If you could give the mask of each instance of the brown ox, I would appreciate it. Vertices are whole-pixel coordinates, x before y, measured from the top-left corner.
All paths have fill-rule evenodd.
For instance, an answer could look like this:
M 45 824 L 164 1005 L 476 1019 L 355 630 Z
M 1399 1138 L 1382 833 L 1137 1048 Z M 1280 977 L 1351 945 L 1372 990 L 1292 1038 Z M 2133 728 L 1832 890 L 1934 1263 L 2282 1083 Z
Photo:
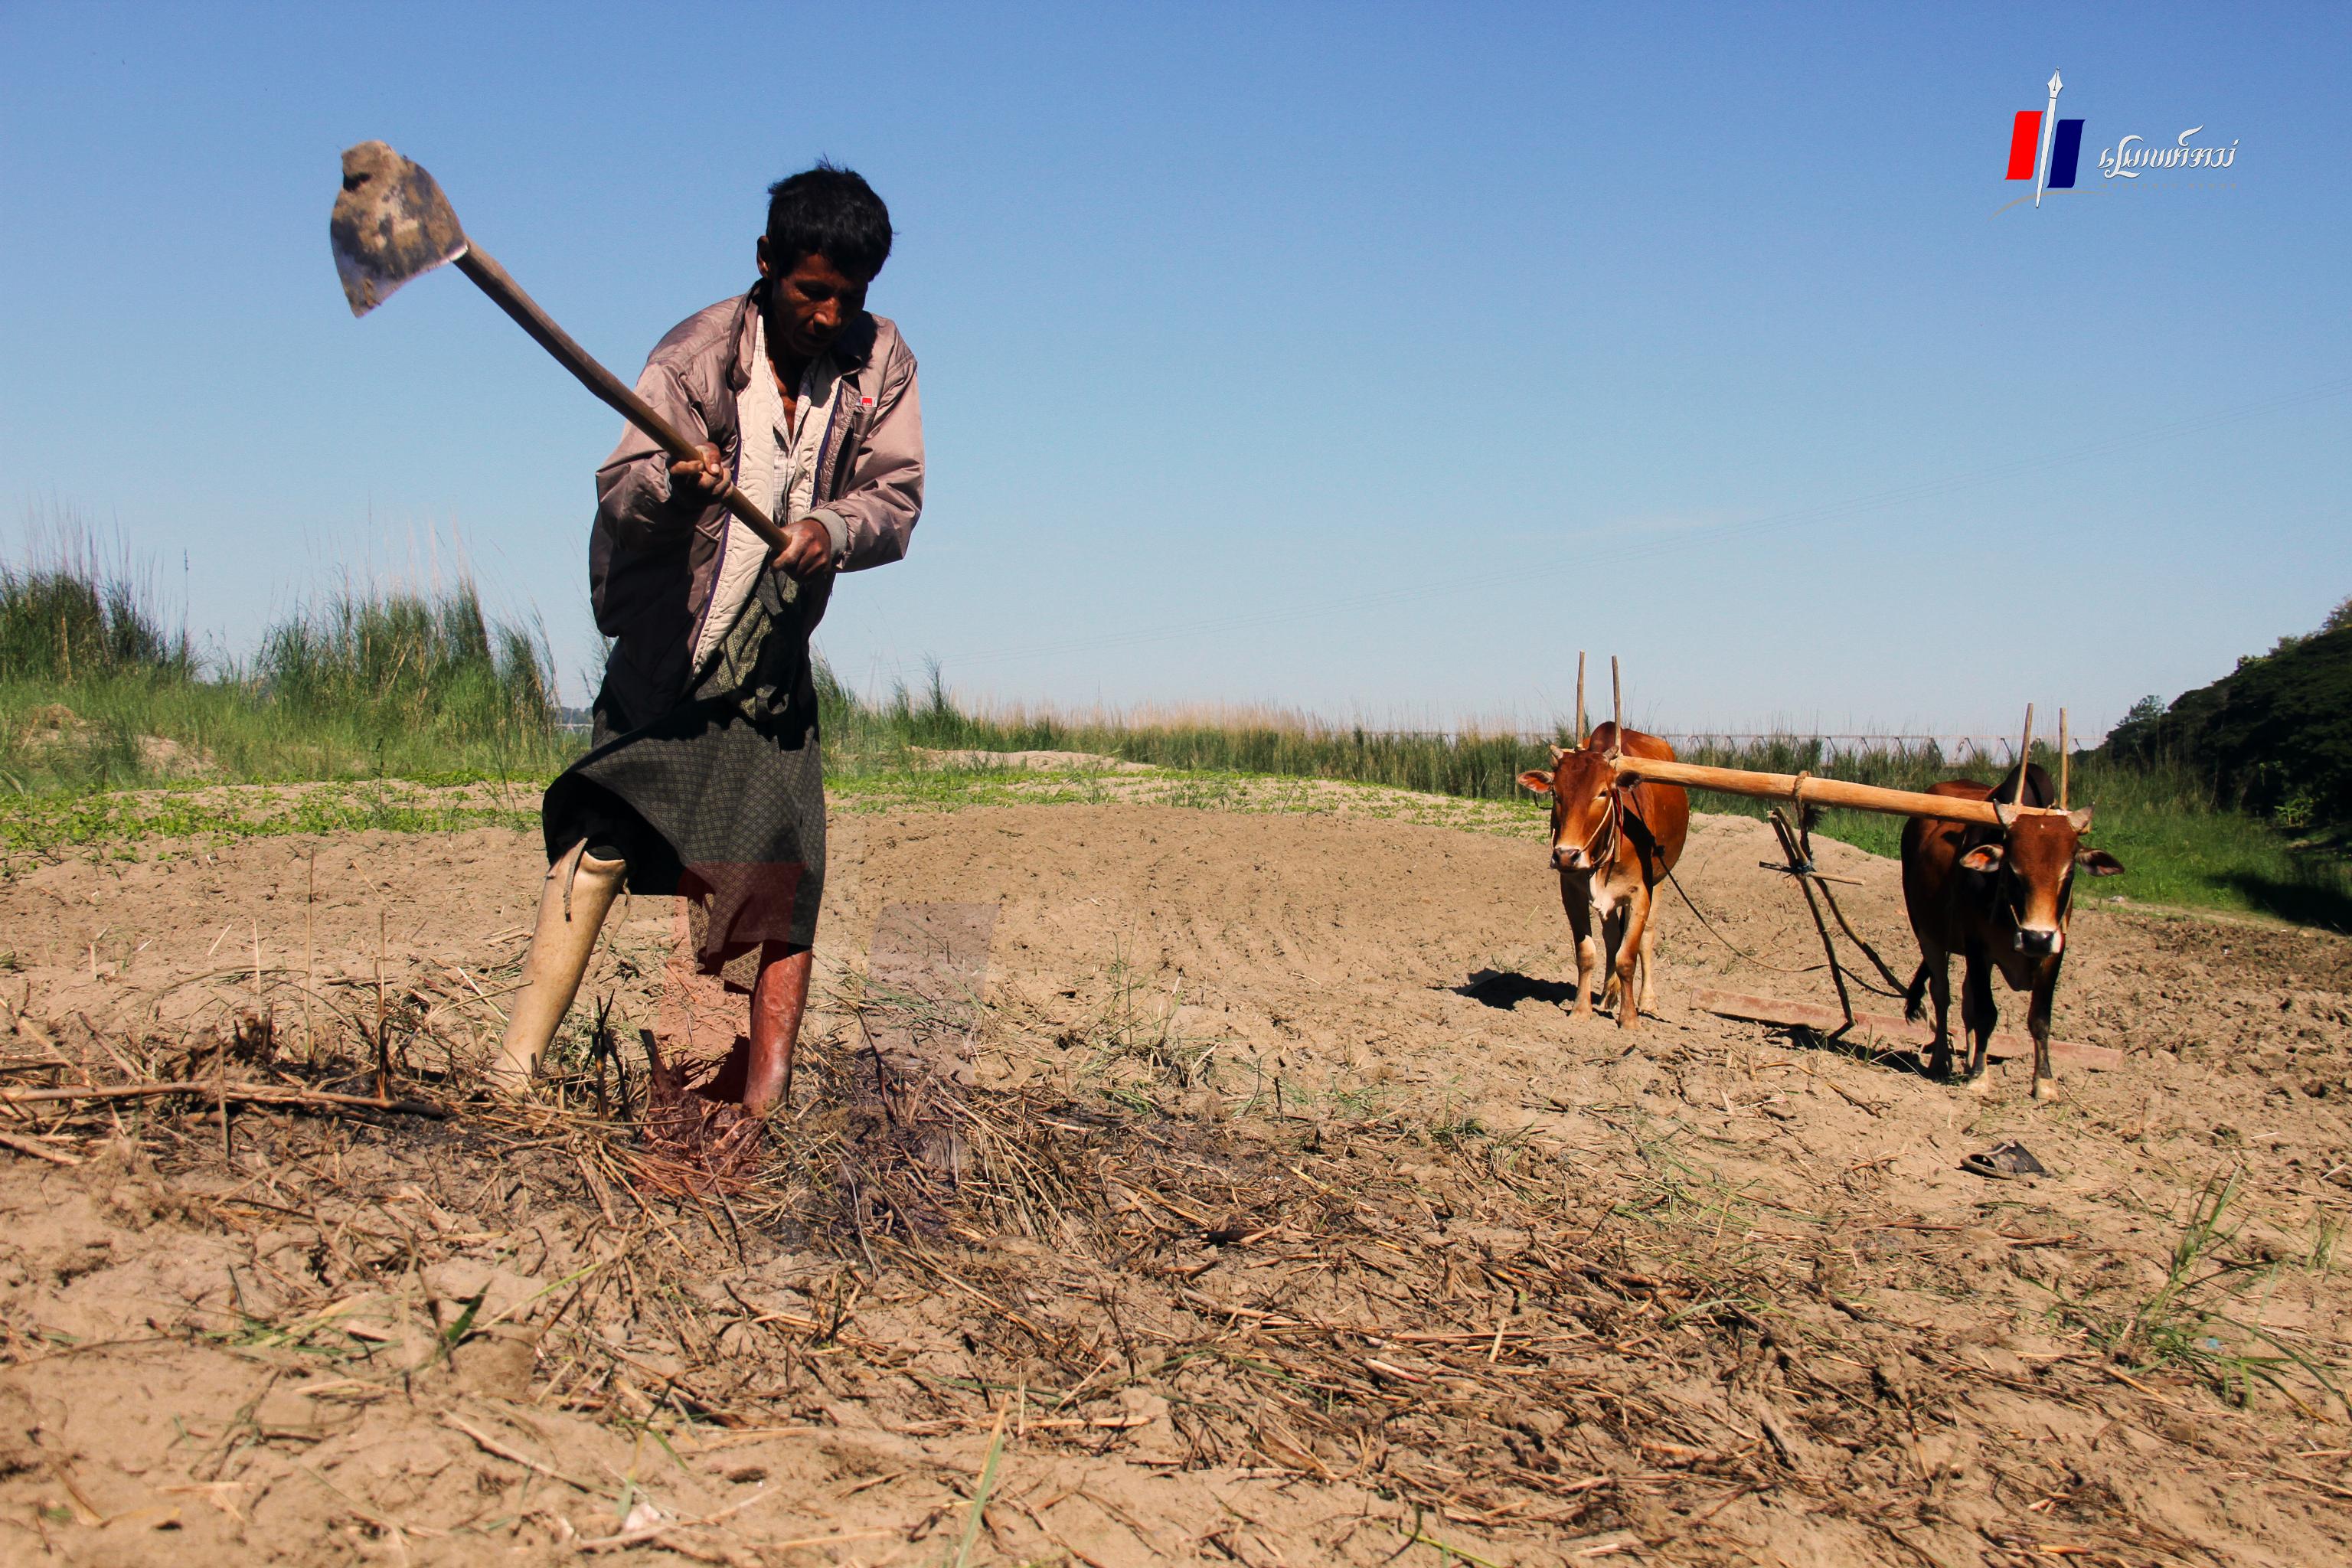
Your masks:
M 1921 817 L 1907 821 L 1902 837 L 1901 874 L 1906 902 L 1923 960 L 1905 995 L 1907 1016 L 1920 1018 L 1923 991 L 1933 994 L 1935 1037 L 1929 1069 L 1939 1076 L 1951 1076 L 1948 958 L 1955 951 L 1964 955 L 1962 1019 L 1971 1039 L 1966 1081 L 1979 1082 L 1997 1016 L 1988 971 L 1997 967 L 2011 991 L 2031 991 L 2027 1025 L 2035 1048 L 2033 1097 L 2046 1101 L 2057 1094 L 2047 1043 L 2053 1000 L 2063 958 L 2073 878 L 2078 867 L 2095 876 L 2114 875 L 2125 868 L 2113 856 L 2081 843 L 2094 815 L 2086 807 L 2070 813 L 2021 811 L 2000 828 Z M 1960 798 L 2045 806 L 2056 797 L 2042 769 L 2028 765 L 2021 798 L 2015 769 L 1996 786 L 1962 779 L 1938 782 L 1928 793 Z
M 1577 750 L 1554 749 L 1554 772 L 1523 772 L 1518 780 L 1527 789 L 1551 796 L 1551 864 L 1559 872 L 1561 900 L 1577 941 L 1578 981 L 1574 1015 L 1591 1015 L 1595 975 L 1606 972 L 1621 1026 L 1633 1027 L 1641 1007 L 1654 1009 L 1654 891 L 1682 854 L 1690 824 L 1687 794 L 1682 787 L 1646 782 L 1620 785 L 1608 756 L 1620 742 L 1616 725 L 1604 722 Z M 1634 757 L 1673 761 L 1674 752 L 1664 741 L 1636 731 L 1622 731 L 1622 751 Z M 1601 929 L 1601 943 L 1593 939 L 1596 918 Z

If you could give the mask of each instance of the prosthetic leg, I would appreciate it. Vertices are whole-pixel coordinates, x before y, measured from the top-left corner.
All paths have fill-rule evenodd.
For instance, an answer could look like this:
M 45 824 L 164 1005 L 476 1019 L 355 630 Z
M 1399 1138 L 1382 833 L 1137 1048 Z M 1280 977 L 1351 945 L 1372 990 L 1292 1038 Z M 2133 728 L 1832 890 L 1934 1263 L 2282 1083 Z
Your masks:
M 508 1093 L 522 1093 L 574 1000 L 604 921 L 623 883 L 625 863 L 590 856 L 585 839 L 550 868 L 542 889 L 534 934 L 525 964 L 522 988 L 516 994 L 499 1057 L 489 1068 L 493 1081 Z

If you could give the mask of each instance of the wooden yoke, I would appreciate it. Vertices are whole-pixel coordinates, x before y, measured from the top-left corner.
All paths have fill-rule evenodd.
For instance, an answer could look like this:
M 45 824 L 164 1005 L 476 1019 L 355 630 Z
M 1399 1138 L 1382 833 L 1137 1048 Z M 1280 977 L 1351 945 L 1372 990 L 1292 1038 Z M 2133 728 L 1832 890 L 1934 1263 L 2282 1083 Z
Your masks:
M 1800 806 L 1814 805 L 1900 816 L 1927 817 L 2005 827 L 2005 817 L 2049 808 L 1997 806 L 1995 802 L 1897 790 L 1799 773 L 1782 774 L 1620 755 L 1613 763 L 1620 784 L 1647 780 L 1753 798 L 1790 801 Z
M 1801 811 L 1809 805 L 1982 825 L 2004 829 L 2018 815 L 2050 813 L 2053 807 L 2002 805 L 1991 797 L 1979 800 L 1887 788 L 1800 773 L 1781 774 L 1625 755 L 1621 742 L 1608 755 L 1618 786 L 1647 781 L 1753 798 L 1790 802 Z M 1623 731 L 1622 685 L 1619 660 L 1612 655 L 1611 668 L 1612 715 L 1620 738 Z M 2022 797 L 2022 760 L 2031 754 L 2033 708 L 2028 704 L 2016 795 Z M 2061 802 L 2055 813 L 2064 814 L 2065 718 L 2062 708 Z M 1580 655 L 1578 691 L 1579 725 L 1581 729 L 1583 702 L 1582 659 Z

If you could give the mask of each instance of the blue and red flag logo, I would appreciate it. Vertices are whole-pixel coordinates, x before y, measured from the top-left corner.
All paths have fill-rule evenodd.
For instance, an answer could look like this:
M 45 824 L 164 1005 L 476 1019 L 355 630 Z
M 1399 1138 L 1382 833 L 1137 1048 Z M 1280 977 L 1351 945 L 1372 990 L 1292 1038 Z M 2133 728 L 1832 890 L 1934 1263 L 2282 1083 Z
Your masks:
M 2044 189 L 2071 189 L 2075 187 L 2084 122 L 2081 119 L 2056 119 L 2055 109 L 2063 83 L 2055 70 L 2049 84 L 2050 97 L 2047 110 L 2019 110 L 2014 117 L 2006 175 L 2008 181 L 2036 180 L 2036 205 Z

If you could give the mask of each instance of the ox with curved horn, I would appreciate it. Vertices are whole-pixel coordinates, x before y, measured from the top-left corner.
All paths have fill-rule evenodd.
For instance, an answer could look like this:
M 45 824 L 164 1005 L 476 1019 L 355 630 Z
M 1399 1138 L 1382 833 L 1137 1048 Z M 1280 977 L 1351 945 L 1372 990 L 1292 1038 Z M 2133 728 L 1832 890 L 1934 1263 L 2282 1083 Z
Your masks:
M 1523 787 L 1551 797 L 1549 864 L 1559 873 L 1561 900 L 1577 944 L 1578 983 L 1573 1016 L 1590 1015 L 1598 981 L 1605 976 L 1604 1008 L 1613 997 L 1620 1026 L 1633 1027 L 1642 1008 L 1654 1009 L 1654 889 L 1680 857 L 1689 828 L 1688 795 L 1674 784 L 1621 780 L 1617 770 L 1632 759 L 1672 761 L 1673 750 L 1664 740 L 1623 729 L 1618 661 L 1612 657 L 1612 710 L 1620 716 L 1588 735 L 1584 733 L 1582 658 L 1580 655 L 1576 747 L 1551 747 L 1551 771 L 1531 770 L 1518 776 Z
M 2010 990 L 2029 994 L 2027 1028 L 2034 1045 L 2033 1098 L 2042 1101 L 2057 1097 L 2049 1036 L 2054 994 L 2066 951 L 2073 885 L 2076 875 L 2108 876 L 2123 871 L 2121 861 L 2084 842 L 2094 813 L 2069 807 L 2071 736 L 2065 710 L 2060 710 L 2058 784 L 2031 757 L 2032 710 L 2030 705 L 2019 760 L 2010 774 L 1993 786 L 1971 779 L 1949 779 L 1930 786 L 1934 795 L 1993 806 L 2002 819 L 1990 827 L 1920 816 L 1906 826 L 1902 840 L 1902 880 L 1907 914 L 1921 952 L 1920 965 L 1906 991 L 1906 1014 L 1916 1022 L 1932 1003 L 1934 1033 L 1929 1066 L 1937 1075 L 1953 1075 L 1948 961 L 1955 952 L 1964 959 L 1960 1013 L 1967 1037 L 1967 1061 L 1957 1076 L 1979 1086 L 1998 1016 L 1991 978 L 1997 973 Z M 1997 805 L 2004 793 L 2011 802 L 2004 813 Z

